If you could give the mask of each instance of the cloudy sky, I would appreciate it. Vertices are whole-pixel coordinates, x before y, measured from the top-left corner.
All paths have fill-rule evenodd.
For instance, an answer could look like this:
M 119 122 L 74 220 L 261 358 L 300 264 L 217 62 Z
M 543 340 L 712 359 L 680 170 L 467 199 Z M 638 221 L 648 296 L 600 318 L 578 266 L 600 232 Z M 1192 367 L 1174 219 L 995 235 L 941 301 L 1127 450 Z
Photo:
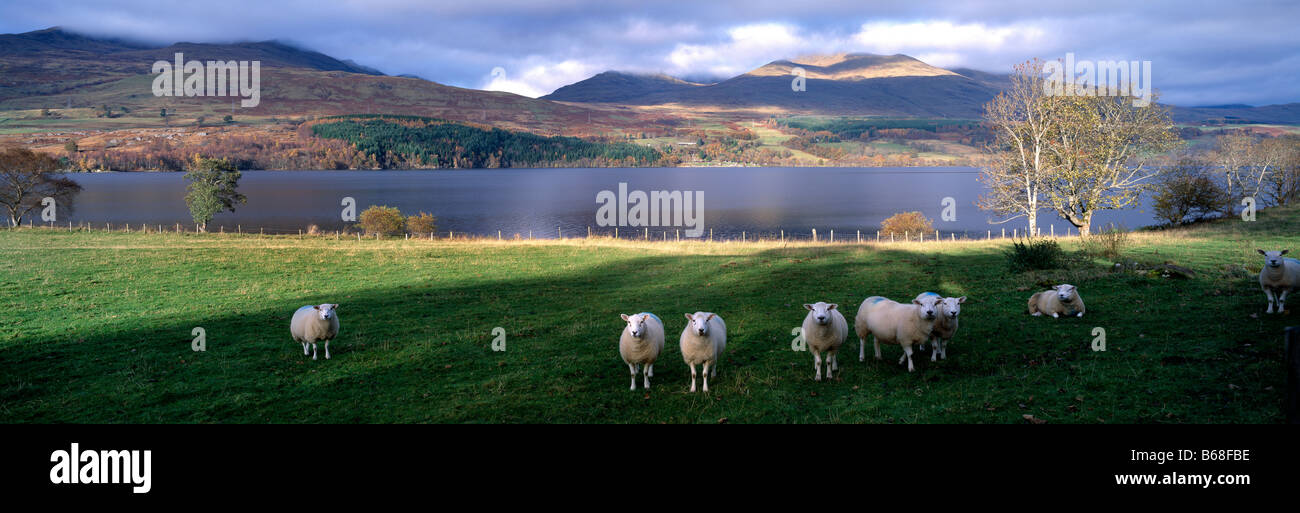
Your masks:
M 58 26 L 80 32 L 158 42 L 220 42 L 277 39 L 370 66 L 389 74 L 413 74 L 448 85 L 509 91 L 534 97 L 609 69 L 665 73 L 697 79 L 732 76 L 773 60 L 810 54 L 842 52 L 903 53 L 941 67 L 965 67 L 1006 73 L 1012 64 L 1034 57 L 1056 59 L 1073 52 L 1078 59 L 1152 61 L 1153 82 L 1166 102 L 1183 105 L 1242 103 L 1257 105 L 1300 101 L 1300 28 L 1300 1 L 1111 1 L 1066 2 L 1009 0 L 1004 2 L 903 0 L 777 1 L 472 0 L 436 1 L 382 0 L 225 0 L 217 2 L 161 2 L 97 0 L 6 0 L 0 4 L 0 32 L 13 33 Z

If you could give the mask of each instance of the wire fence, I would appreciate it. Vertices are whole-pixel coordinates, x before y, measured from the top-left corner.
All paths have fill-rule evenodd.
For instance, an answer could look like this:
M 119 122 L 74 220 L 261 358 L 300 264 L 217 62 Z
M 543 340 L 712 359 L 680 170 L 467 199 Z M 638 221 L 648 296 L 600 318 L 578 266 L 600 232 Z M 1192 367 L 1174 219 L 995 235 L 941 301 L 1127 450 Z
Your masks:
M 569 229 L 557 226 L 554 232 L 512 231 L 499 230 L 494 233 L 469 232 L 452 230 L 423 233 L 380 234 L 367 232 L 359 228 L 347 228 L 339 230 L 322 230 L 313 225 L 303 229 L 292 230 L 257 227 L 210 225 L 204 231 L 194 224 L 68 222 L 63 224 L 53 222 L 37 223 L 29 219 L 26 225 L 11 228 L 37 228 L 73 232 L 172 233 L 176 234 L 197 233 L 276 237 L 288 236 L 358 240 L 371 239 L 484 240 L 515 241 L 524 240 L 611 239 L 633 241 L 688 242 L 808 242 L 834 244 L 948 242 L 1023 238 L 1029 235 L 1027 230 L 1019 228 L 986 230 L 984 234 L 968 231 L 949 231 L 883 232 L 879 230 L 791 230 L 729 231 L 725 234 L 715 234 L 713 229 L 692 238 L 681 228 L 664 229 L 615 227 L 601 228 L 587 227 L 585 231 Z M 1059 235 L 1051 225 L 1047 234 L 1039 227 L 1033 237 L 1078 237 L 1078 232 L 1069 228 Z

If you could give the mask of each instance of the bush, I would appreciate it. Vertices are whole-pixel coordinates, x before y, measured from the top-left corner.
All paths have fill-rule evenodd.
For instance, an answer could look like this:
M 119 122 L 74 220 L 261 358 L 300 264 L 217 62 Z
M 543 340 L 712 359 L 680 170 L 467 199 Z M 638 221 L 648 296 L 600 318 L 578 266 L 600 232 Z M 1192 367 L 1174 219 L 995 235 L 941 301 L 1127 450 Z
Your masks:
M 1206 166 L 1200 162 L 1189 159 L 1183 159 L 1175 166 L 1164 173 L 1156 186 L 1153 205 L 1153 210 L 1156 217 L 1171 225 L 1198 221 L 1210 216 L 1230 209 L 1231 199 L 1228 194 L 1209 173 Z
M 436 221 L 436 217 L 425 212 L 420 212 L 419 214 L 410 216 L 406 220 L 406 228 L 408 232 L 414 235 L 428 235 L 437 231 Z
M 911 235 L 932 232 L 935 230 L 930 220 L 924 217 L 922 213 L 918 211 L 895 214 L 881 223 L 881 236 L 892 234 L 899 235 Z
M 1042 238 L 1030 238 L 1012 242 L 1013 246 L 1006 253 L 1009 268 L 1014 272 L 1020 272 L 1039 269 L 1057 269 L 1062 267 L 1065 259 L 1063 251 L 1054 239 Z
M 396 208 L 384 206 L 376 206 L 372 205 L 361 213 L 359 219 L 359 225 L 367 235 L 395 235 L 402 234 L 405 224 L 405 220 L 400 211 Z
M 1083 238 L 1080 243 L 1083 253 L 1090 255 L 1101 256 L 1113 260 L 1119 260 L 1123 249 L 1128 244 L 1129 232 L 1121 226 L 1112 224 L 1103 230 Z

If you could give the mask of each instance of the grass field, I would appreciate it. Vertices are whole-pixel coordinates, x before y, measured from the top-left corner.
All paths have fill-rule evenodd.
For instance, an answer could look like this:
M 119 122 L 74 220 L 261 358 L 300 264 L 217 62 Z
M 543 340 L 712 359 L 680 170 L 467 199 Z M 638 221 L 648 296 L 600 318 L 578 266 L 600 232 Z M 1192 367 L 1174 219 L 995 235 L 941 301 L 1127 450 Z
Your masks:
M 1190 281 L 1113 271 L 1102 260 L 1079 258 L 1066 269 L 1015 274 L 1006 270 L 1002 241 L 879 244 L 649 243 L 608 239 L 522 242 L 366 241 L 257 236 L 68 232 L 40 229 L 0 230 L 0 422 L 258 422 L 711 422 L 1026 423 L 1026 415 L 1052 423 L 1278 423 L 1285 394 L 1281 331 L 1299 314 L 1268 315 L 1254 275 L 1263 260 L 1253 250 L 1295 244 L 1300 210 L 1263 210 L 1257 222 L 1226 221 L 1175 231 L 1136 233 L 1125 257 L 1147 263 L 1175 262 L 1199 272 Z M 947 360 L 935 363 L 919 352 L 915 374 L 896 364 L 901 349 L 886 345 L 884 361 L 857 362 L 857 338 L 850 334 L 836 379 L 814 383 L 811 354 L 791 351 L 791 330 L 802 322 L 806 302 L 837 302 L 850 319 L 862 299 L 872 294 L 905 300 L 924 290 L 969 297 Z M 729 327 L 727 352 L 709 393 L 686 393 L 689 373 L 675 344 L 687 311 L 719 312 Z M 629 372 L 618 356 L 619 313 L 656 312 L 667 324 L 668 340 L 649 393 L 628 391 Z M 289 316 L 301 304 L 338 302 L 343 334 L 331 346 L 333 359 L 312 361 L 288 335 Z M 1083 319 L 1032 318 L 1023 312 L 1029 294 L 1057 281 L 1077 284 L 1089 310 Z M 207 352 L 191 351 L 194 327 L 206 330 Z M 1107 351 L 1091 351 L 1094 327 L 1106 330 Z M 507 351 L 490 350 L 495 326 L 507 333 Z

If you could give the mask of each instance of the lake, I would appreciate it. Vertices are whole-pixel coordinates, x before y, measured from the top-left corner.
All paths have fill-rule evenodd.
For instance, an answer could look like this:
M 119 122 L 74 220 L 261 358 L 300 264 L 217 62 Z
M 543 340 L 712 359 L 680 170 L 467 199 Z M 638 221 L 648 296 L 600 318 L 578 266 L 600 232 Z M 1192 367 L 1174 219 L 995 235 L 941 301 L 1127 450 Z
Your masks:
M 504 169 L 389 171 L 245 171 L 239 188 L 249 201 L 235 212 L 218 214 L 209 229 L 256 231 L 263 228 L 268 233 L 294 233 L 313 224 L 331 231 L 353 224 L 341 221 L 342 198 L 354 197 L 359 211 L 372 204 L 398 207 L 405 215 L 423 211 L 437 215 L 440 232 L 491 234 L 554 237 L 558 228 L 567 236 L 585 235 L 588 226 L 602 234 L 613 231 L 597 224 L 597 194 L 607 190 L 618 196 L 620 182 L 630 191 L 702 191 L 702 228 L 714 231 L 715 238 L 738 238 L 742 232 L 806 236 L 814 227 L 821 235 L 835 229 L 839 238 L 860 230 L 873 236 L 882 220 L 898 212 L 921 211 L 946 236 L 950 232 L 980 236 L 1026 226 L 1023 220 L 990 226 L 988 214 L 973 206 L 984 187 L 977 181 L 978 169 L 962 167 L 858 168 L 650 168 Z M 74 222 L 165 225 L 192 224 L 184 199 L 183 173 L 137 173 L 69 174 L 84 188 L 69 218 Z M 1094 218 L 1094 229 L 1113 222 L 1132 228 L 1153 224 L 1149 210 L 1105 211 Z M 1068 224 L 1046 209 L 1039 217 L 1045 235 L 1053 224 L 1057 233 L 1065 233 Z M 941 220 L 944 197 L 955 199 L 955 221 Z M 674 228 L 650 228 L 655 237 L 675 236 Z M 643 235 L 643 229 L 623 226 L 620 236 Z

